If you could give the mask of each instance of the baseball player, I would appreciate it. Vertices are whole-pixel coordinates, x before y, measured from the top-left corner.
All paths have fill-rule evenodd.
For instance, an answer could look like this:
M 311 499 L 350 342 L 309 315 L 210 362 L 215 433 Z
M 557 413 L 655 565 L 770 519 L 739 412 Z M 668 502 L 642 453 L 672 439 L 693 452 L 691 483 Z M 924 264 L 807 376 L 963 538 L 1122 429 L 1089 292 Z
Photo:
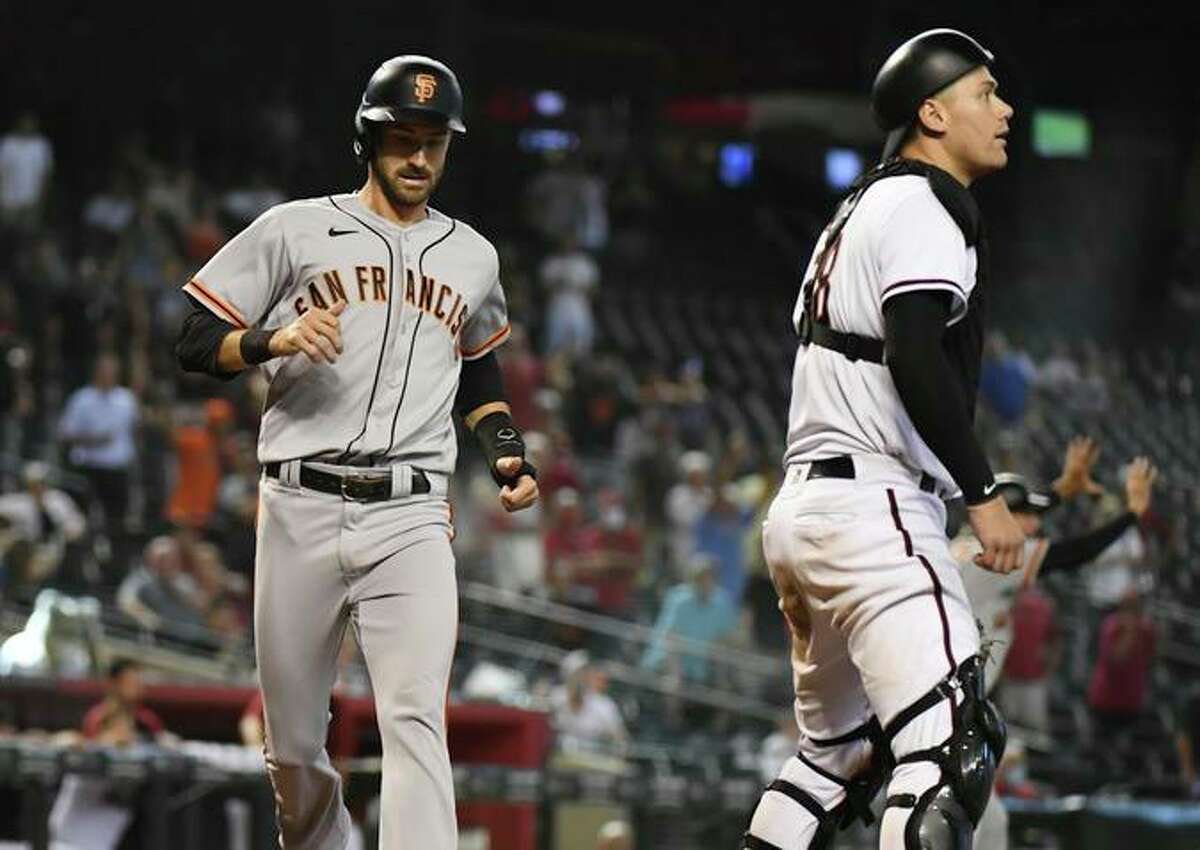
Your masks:
M 1007 165 L 1006 138 L 1013 109 L 998 96 L 990 52 L 962 32 L 941 29 L 923 33 L 903 44 L 884 63 L 872 87 L 872 109 L 888 134 L 882 162 L 858 180 L 817 243 L 793 314 L 800 340 L 794 366 L 785 478 L 764 523 L 764 552 L 792 637 L 792 661 L 799 748 L 762 795 L 742 845 L 749 850 L 798 850 L 829 847 L 837 830 L 858 815 L 870 822 L 869 802 L 891 769 L 879 841 L 886 850 L 961 850 L 970 846 L 1004 743 L 1003 724 L 986 698 L 977 630 L 945 532 L 945 499 L 961 493 L 969 507 L 969 522 L 984 547 L 975 564 L 1003 574 L 1021 568 L 1023 534 L 1001 498 L 972 424 L 980 361 L 987 268 L 978 210 L 968 188 L 974 181 Z
M 1035 488 L 1023 476 L 1013 473 L 996 474 L 997 490 L 1026 534 L 1023 570 L 1002 576 L 990 575 L 970 566 L 981 546 L 969 528 L 963 528 L 951 543 L 951 552 L 962 567 L 964 586 L 978 623 L 981 640 L 995 673 L 988 681 L 988 694 L 995 690 L 1013 639 L 1011 610 L 1018 590 L 1032 585 L 1040 576 L 1059 571 L 1076 569 L 1091 562 L 1141 519 L 1150 505 L 1157 470 L 1146 457 L 1135 458 L 1128 467 L 1125 481 L 1126 511 L 1082 536 L 1051 541 L 1040 534 L 1042 515 L 1060 503 L 1083 493 L 1103 492 L 1090 478 L 1090 467 L 1098 454 L 1093 443 L 1083 437 L 1070 442 L 1062 474 L 1049 489 Z M 975 850 L 1008 850 L 1007 812 L 994 790 L 978 825 L 975 837 Z M 1006 705 L 1006 712 L 1024 708 L 1017 716 L 1045 731 L 1048 714 L 1044 687 L 1022 694 L 1017 705 Z
M 457 410 L 479 440 L 509 512 L 532 506 L 539 491 L 505 399 L 494 350 L 510 333 L 496 250 L 471 227 L 427 205 L 442 175 L 452 134 L 465 132 L 460 84 L 446 64 L 411 54 L 386 61 L 371 76 L 356 113 L 354 149 L 368 176 L 360 191 L 285 203 L 269 210 L 233 239 L 183 287 L 194 303 L 176 348 L 183 368 L 225 377 L 256 366 L 270 379 L 257 452 L 263 469 L 257 536 L 255 612 L 256 654 L 265 712 L 267 768 L 275 790 L 282 847 L 327 850 L 345 848 L 350 825 L 339 779 L 324 749 L 331 688 L 344 631 L 352 627 L 369 669 L 383 749 L 379 847 L 449 850 L 457 846 L 454 800 L 443 713 L 457 626 L 457 600 L 447 483 L 458 451 L 451 411 Z

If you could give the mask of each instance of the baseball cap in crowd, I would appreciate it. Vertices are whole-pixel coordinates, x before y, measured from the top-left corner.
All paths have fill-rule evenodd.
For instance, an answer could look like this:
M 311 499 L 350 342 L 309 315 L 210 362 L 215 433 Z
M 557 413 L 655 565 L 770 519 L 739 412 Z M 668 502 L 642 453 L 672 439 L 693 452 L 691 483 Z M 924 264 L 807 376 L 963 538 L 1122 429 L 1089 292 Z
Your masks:
M 1005 472 L 995 475 L 996 492 L 1003 497 L 1010 511 L 1016 513 L 1031 513 L 1042 514 L 1059 504 L 1059 495 L 1049 488 L 1034 488 L 1023 475 Z

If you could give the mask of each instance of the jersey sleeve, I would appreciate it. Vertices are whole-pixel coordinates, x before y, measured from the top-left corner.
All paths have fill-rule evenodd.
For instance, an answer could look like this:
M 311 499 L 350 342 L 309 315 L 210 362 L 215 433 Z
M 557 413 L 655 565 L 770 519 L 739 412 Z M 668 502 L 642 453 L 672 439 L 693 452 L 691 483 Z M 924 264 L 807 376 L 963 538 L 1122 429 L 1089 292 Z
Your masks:
M 497 258 L 494 262 L 492 281 L 486 292 L 480 305 L 471 310 L 463 326 L 459 343 L 460 352 L 464 360 L 474 360 L 482 357 L 503 343 L 508 337 L 511 331 L 505 298 L 499 277 L 499 264 Z
M 292 272 L 284 240 L 283 223 L 277 207 L 267 211 L 221 248 L 183 288 L 215 315 L 239 328 L 250 328 L 260 323 L 275 305 L 285 290 Z
M 877 254 L 879 263 L 880 299 L 881 307 L 892 297 L 916 291 L 945 292 L 951 296 L 952 304 L 948 325 L 956 323 L 966 312 L 971 282 L 967 280 L 967 250 L 964 237 L 956 224 L 931 191 L 915 193 L 903 200 L 892 213 L 880 233 Z

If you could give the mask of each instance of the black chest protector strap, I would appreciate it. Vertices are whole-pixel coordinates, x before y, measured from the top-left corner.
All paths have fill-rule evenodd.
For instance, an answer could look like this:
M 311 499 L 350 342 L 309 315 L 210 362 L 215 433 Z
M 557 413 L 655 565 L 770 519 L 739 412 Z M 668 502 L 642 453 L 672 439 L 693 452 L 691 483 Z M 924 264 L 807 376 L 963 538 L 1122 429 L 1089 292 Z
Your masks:
M 884 340 L 835 330 L 830 326 L 825 305 L 830 273 L 837 254 L 843 229 L 857 205 L 870 186 L 882 179 L 906 175 L 921 175 L 926 177 L 934 194 L 961 230 L 968 247 L 976 245 L 980 236 L 980 216 L 977 204 L 968 190 L 952 176 L 940 168 L 918 161 L 893 158 L 856 179 L 827 229 L 822 251 L 813 264 L 814 275 L 803 283 L 804 311 L 798 331 L 803 344 L 813 344 L 840 352 L 851 361 L 862 360 L 878 364 L 885 363 Z

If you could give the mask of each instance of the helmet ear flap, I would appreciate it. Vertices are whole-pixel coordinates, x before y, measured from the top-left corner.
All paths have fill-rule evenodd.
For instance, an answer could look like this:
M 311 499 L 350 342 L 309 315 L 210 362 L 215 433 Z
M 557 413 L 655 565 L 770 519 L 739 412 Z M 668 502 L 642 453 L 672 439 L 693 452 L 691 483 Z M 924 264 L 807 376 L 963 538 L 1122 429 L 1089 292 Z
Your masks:
M 361 165 L 367 164 L 372 157 L 373 147 L 372 129 L 370 123 L 362 119 L 361 114 L 356 114 L 355 121 L 355 136 L 352 144 L 353 152 L 357 162 Z

